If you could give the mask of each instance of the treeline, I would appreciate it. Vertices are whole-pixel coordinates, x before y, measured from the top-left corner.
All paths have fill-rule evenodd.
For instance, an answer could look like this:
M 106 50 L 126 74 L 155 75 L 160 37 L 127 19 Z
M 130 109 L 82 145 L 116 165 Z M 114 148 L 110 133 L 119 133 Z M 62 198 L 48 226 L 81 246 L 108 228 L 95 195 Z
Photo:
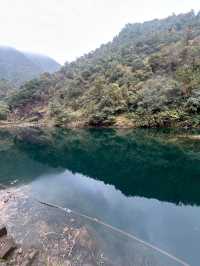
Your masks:
M 165 19 L 135 24 L 129 24 L 109 43 L 69 64 L 68 62 L 58 73 L 50 75 L 45 74 L 39 79 L 26 83 L 20 90 L 7 100 L 11 112 L 8 117 L 18 119 L 32 120 L 43 119 L 47 121 L 52 121 L 59 126 L 108 126 L 112 125 L 121 126 L 157 127 L 168 126 L 190 126 L 199 127 L 200 121 L 200 13 L 196 14 L 192 11 L 186 14 L 173 15 Z

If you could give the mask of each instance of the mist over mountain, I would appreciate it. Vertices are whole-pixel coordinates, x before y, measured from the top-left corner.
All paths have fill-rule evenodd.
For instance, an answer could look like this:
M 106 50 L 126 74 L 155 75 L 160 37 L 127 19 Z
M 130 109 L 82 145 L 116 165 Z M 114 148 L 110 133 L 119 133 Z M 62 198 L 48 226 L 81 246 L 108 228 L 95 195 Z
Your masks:
M 4 79 L 11 83 L 14 87 L 18 87 L 26 81 L 30 80 L 37 77 L 41 74 L 45 72 L 53 73 L 59 69 L 60 65 L 54 60 L 49 57 L 35 54 L 28 53 L 24 53 L 13 48 L 0 46 L 0 79 Z
M 47 56 L 39 54 L 33 53 L 24 53 L 27 58 L 43 72 L 41 73 L 46 72 L 53 73 L 59 70 L 61 66 L 60 64 L 53 59 Z

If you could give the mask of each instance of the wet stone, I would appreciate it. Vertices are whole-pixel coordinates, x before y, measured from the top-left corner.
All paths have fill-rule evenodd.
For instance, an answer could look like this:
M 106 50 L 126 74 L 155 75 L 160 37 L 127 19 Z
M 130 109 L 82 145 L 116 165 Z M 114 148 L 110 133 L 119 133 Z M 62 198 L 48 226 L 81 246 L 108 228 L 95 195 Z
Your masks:
M 6 188 L 7 187 L 1 184 L 0 185 L 0 190 L 5 190 Z
M 29 188 L 24 187 L 25 191 L 13 189 L 10 194 L 6 191 L 0 195 L 0 204 L 7 196 L 11 197 L 7 204 L 0 205 L 0 211 L 2 215 L 0 224 L 8 224 L 9 231 L 15 239 L 18 249 L 15 249 L 11 254 L 10 252 L 5 261 L 0 262 L 0 266 L 41 266 L 48 265 L 77 266 L 82 265 L 95 266 L 99 265 L 112 266 L 118 264 L 111 264 L 109 258 L 103 259 L 98 255 L 103 253 L 100 246 L 104 247 L 104 242 L 97 236 L 95 234 L 91 227 L 84 224 L 82 220 L 75 216 L 66 214 L 56 209 L 46 207 L 37 203 L 27 196 Z
M 8 258 L 6 266 L 40 266 L 40 264 L 38 264 L 38 258 L 39 250 L 32 248 L 20 247 L 19 249 L 14 251 Z M 41 264 L 44 265 L 46 264 Z M 1 263 L 0 265 L 1 266 Z
M 15 242 L 14 242 L 13 238 L 5 236 L 3 237 L 1 237 L 0 240 L 0 259 L 5 259 L 10 252 L 16 248 Z
M 23 259 L 23 261 L 21 265 L 24 266 L 28 266 L 32 265 L 34 260 L 38 254 L 38 251 L 36 250 L 31 250 L 33 251 L 29 251 L 25 256 Z
M 0 225 L 0 237 L 7 235 L 7 230 L 5 226 L 4 225 Z

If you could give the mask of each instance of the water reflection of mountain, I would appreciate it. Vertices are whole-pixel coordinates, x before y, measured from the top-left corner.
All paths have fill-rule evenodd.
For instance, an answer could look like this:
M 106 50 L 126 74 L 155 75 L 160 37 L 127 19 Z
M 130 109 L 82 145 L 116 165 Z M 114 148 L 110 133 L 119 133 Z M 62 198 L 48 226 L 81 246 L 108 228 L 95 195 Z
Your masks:
M 126 195 L 137 196 L 142 196 L 148 198 L 155 198 L 164 201 L 168 201 L 176 203 L 195 204 L 200 204 L 200 196 L 199 192 L 200 180 L 200 142 L 186 141 L 176 139 L 176 134 L 172 132 L 150 131 L 139 130 L 135 131 L 97 130 L 98 129 L 82 130 L 54 130 L 44 131 L 32 129 L 33 130 L 25 130 L 15 133 L 14 146 L 11 148 L 17 151 L 18 160 L 21 156 L 22 166 L 28 174 L 29 171 L 27 161 L 31 160 L 31 162 L 38 165 L 32 173 L 31 177 L 36 177 L 41 167 L 41 173 L 54 168 L 63 168 L 95 178 L 114 185 Z

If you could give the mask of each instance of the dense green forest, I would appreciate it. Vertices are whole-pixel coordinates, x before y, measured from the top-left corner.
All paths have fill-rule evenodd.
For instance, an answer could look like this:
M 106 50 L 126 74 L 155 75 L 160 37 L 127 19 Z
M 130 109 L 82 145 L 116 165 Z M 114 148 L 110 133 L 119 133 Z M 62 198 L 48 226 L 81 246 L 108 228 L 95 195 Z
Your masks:
M 57 73 L 42 75 L 40 79 L 35 79 L 22 86 L 20 90 L 7 99 L 8 111 L 7 120 L 41 121 L 59 126 L 69 126 L 73 127 L 90 126 L 143 127 L 198 127 L 200 123 L 200 13 L 196 14 L 192 11 L 186 14 L 174 15 L 161 20 L 156 19 L 148 22 L 132 24 L 127 24 L 118 35 L 110 42 L 71 63 L 67 63 Z
M 14 89 L 15 88 L 13 84 L 7 80 L 5 79 L 0 79 L 0 100 L 4 98 L 9 95 L 9 93 L 13 91 Z

